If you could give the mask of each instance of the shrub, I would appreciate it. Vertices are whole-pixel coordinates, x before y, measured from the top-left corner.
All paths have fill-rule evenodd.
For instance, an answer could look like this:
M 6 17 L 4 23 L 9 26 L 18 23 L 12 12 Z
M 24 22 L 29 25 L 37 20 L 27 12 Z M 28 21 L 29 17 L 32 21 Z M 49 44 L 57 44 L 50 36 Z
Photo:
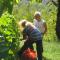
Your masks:
M 11 15 L 7 12 L 6 12 L 3 14 L 2 15 L 0 19 L 0 59 L 5 58 L 3 59 L 9 60 L 13 60 L 15 58 L 13 58 L 17 50 L 17 47 L 19 43 L 19 37 L 20 33 L 19 35 L 17 26 L 16 21 L 13 15 Z

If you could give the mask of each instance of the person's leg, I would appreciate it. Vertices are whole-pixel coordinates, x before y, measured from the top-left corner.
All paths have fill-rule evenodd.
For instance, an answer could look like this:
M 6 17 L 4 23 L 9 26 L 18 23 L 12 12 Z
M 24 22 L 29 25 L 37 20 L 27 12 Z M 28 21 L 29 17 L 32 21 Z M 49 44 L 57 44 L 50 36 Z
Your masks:
M 33 50 L 32 44 L 34 43 L 31 41 L 27 40 L 24 44 L 22 48 L 18 51 L 18 55 L 21 56 L 21 55 L 24 51 L 24 50 L 28 48 L 32 48 Z
M 36 40 L 36 47 L 38 60 L 42 60 L 42 53 L 43 51 L 42 40 L 38 40 L 37 42 Z
M 34 50 L 33 45 L 32 43 L 30 46 L 29 44 L 29 48 L 33 50 Z

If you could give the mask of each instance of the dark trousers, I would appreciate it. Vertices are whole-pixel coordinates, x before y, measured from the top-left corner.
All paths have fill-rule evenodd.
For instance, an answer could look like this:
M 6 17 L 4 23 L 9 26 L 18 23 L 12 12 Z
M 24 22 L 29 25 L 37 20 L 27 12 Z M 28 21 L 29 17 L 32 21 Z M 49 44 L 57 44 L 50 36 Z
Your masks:
M 42 40 L 35 41 L 29 40 L 27 40 L 24 44 L 22 48 L 19 50 L 18 55 L 21 56 L 21 55 L 24 51 L 25 50 L 29 48 L 33 49 L 33 43 L 36 43 L 36 47 L 38 60 L 42 60 L 42 55 L 43 49 L 42 44 Z

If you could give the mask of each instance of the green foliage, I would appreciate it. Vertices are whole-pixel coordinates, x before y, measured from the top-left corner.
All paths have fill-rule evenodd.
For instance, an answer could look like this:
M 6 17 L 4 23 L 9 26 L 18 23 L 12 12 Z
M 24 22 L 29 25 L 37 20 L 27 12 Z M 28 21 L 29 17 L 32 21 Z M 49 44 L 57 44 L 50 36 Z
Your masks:
M 1 16 L 0 21 L 0 60 L 3 58 L 7 60 L 13 60 L 14 55 L 16 54 L 17 50 L 18 47 L 17 47 L 19 44 L 19 37 L 20 33 L 19 35 L 17 26 L 16 21 L 17 20 L 15 20 L 13 15 L 11 15 L 6 12 Z
M 57 40 L 56 33 L 55 28 L 56 30 L 56 22 L 57 12 L 57 8 L 51 3 L 49 3 L 44 11 L 43 9 L 42 12 L 42 13 L 44 17 L 42 17 L 46 20 L 47 24 L 47 33 L 44 37 L 45 40 L 49 40 L 52 41 Z
M 16 0 L 16 3 L 20 2 L 18 1 L 20 0 Z
M 44 40 L 48 41 L 52 41 L 57 39 L 56 34 L 55 27 L 56 29 L 56 18 L 57 12 L 57 8 L 54 4 L 53 6 L 53 2 L 52 4 L 51 2 L 46 5 L 44 5 L 41 3 L 33 2 L 35 3 L 30 2 L 26 4 L 22 2 L 18 3 L 20 4 L 14 6 L 13 13 L 13 14 L 17 20 L 26 19 L 32 22 L 33 22 L 34 16 L 35 11 L 40 11 L 42 15 L 42 19 L 46 20 L 47 26 L 47 34 L 44 35 Z
M 12 14 L 13 6 L 13 4 L 17 3 L 16 4 L 20 1 L 18 0 L 0 0 L 0 17 L 3 13 L 3 12 L 7 11 L 11 14 Z
M 13 0 L 7 0 L 9 1 L 6 0 L 2 1 L 4 0 L 0 0 L 0 7 L 2 16 L 1 15 L 0 22 L 0 60 L 4 59 L 5 60 L 14 60 L 14 57 L 19 47 L 19 41 L 20 43 L 19 39 L 21 40 L 22 38 L 22 34 L 21 36 L 20 33 L 18 30 L 17 24 L 16 23 L 17 21 L 22 19 L 26 19 L 32 22 L 33 22 L 34 16 L 34 12 L 36 11 L 40 11 L 42 15 L 42 17 L 45 21 L 46 19 L 47 27 L 47 34 L 45 34 L 43 39 L 47 41 L 53 41 L 54 39 L 54 41 L 57 39 L 56 36 L 55 32 L 56 33 L 55 31 L 56 21 L 57 8 L 51 3 L 48 4 L 44 6 L 43 4 L 36 2 L 37 0 L 33 0 L 30 2 L 22 2 L 21 0 L 17 6 L 15 3 L 14 8 L 13 5 Z M 12 9 L 10 8 L 12 8 L 13 6 L 13 15 L 11 15 L 8 13 L 10 11 L 11 13 Z M 5 12 L 7 10 L 4 11 L 5 13 L 2 14 L 1 11 L 2 12 L 4 9 L 4 8 L 8 10 L 9 11 L 7 12 Z M 17 2 L 18 4 L 18 0 L 15 0 Z M 5 4 L 7 5 L 3 5 L 3 3 Z M 3 2 L 6 1 L 6 3 Z M 12 4 L 11 6 L 9 5 Z M 21 39 L 19 38 L 20 37 L 21 37 Z M 38 0 L 39 1 L 41 0 Z M 7 8 L 8 6 L 8 9 Z
M 12 13 L 13 5 L 13 0 L 0 0 L 0 16 L 1 16 L 3 12 L 7 10 L 10 14 Z

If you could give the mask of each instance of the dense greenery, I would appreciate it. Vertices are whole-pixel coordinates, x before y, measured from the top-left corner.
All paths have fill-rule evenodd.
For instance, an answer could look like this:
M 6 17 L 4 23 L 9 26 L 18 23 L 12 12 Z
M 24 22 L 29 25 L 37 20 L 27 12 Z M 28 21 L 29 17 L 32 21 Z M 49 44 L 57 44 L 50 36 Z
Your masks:
M 44 37 L 44 40 L 48 40 L 51 41 L 56 40 L 57 37 L 56 36 L 55 27 L 56 29 L 55 25 L 56 27 L 56 18 L 57 12 L 57 8 L 52 2 L 48 3 L 50 4 L 44 5 L 40 3 L 35 2 L 33 3 L 34 2 L 30 3 L 26 3 L 20 2 L 19 4 L 14 6 L 13 14 L 17 20 L 26 19 L 32 22 L 33 22 L 34 16 L 34 12 L 36 11 L 40 11 L 42 15 L 42 17 L 45 21 L 46 19 L 47 27 L 47 33 Z
M 18 43 L 19 38 L 18 29 L 16 24 L 16 20 L 15 20 L 13 15 L 11 15 L 7 12 L 6 12 L 1 16 L 0 21 L 0 59 L 3 58 L 7 59 L 5 60 L 10 60 L 8 59 L 13 60 L 12 58 L 15 54 L 17 50 L 18 47 L 16 46 L 20 45 Z
M 39 0 L 37 1 L 39 2 L 35 2 L 38 0 L 32 0 L 27 2 L 19 1 L 19 4 L 18 1 L 19 0 L 15 0 L 13 1 L 16 1 L 18 4 L 13 5 L 13 2 L 11 6 L 12 7 L 10 8 L 10 6 L 8 5 L 8 7 L 9 9 L 5 8 L 2 3 L 5 2 L 2 0 L 0 0 L 0 6 L 1 12 L 0 13 L 2 14 L 0 18 L 0 60 L 15 60 L 15 56 L 17 51 L 18 51 L 19 47 L 20 47 L 22 46 L 19 46 L 23 44 L 23 41 L 22 44 L 20 44 L 21 42 L 20 41 L 22 37 L 21 37 L 19 29 L 18 31 L 17 21 L 18 21 L 22 19 L 26 19 L 32 22 L 33 22 L 34 16 L 34 12 L 36 11 L 40 11 L 42 15 L 42 17 L 45 21 L 46 19 L 47 27 L 47 34 L 44 35 L 44 40 L 42 41 L 46 40 L 44 41 L 56 41 L 57 39 L 55 30 L 56 26 L 55 28 L 56 24 L 56 20 L 57 8 L 55 5 L 54 6 L 52 2 L 48 3 L 50 4 L 44 5 L 38 1 L 41 1 Z M 5 0 L 8 2 L 10 3 L 7 3 L 10 4 L 11 1 L 14 2 L 12 1 L 14 0 L 9 0 L 10 1 Z M 46 44 L 44 43 L 45 44 L 44 49 L 45 49 Z M 46 50 L 44 54 L 45 56 L 46 52 Z M 12 10 L 11 8 L 14 8 Z M 6 9 L 1 9 L 4 8 Z M 1 11 L 4 10 L 3 12 Z M 46 48 L 48 48 L 47 46 Z
M 2 13 L 6 11 L 7 10 L 11 15 L 13 8 L 13 0 L 7 0 L 9 1 L 5 0 L 0 0 L 0 15 L 1 17 Z

